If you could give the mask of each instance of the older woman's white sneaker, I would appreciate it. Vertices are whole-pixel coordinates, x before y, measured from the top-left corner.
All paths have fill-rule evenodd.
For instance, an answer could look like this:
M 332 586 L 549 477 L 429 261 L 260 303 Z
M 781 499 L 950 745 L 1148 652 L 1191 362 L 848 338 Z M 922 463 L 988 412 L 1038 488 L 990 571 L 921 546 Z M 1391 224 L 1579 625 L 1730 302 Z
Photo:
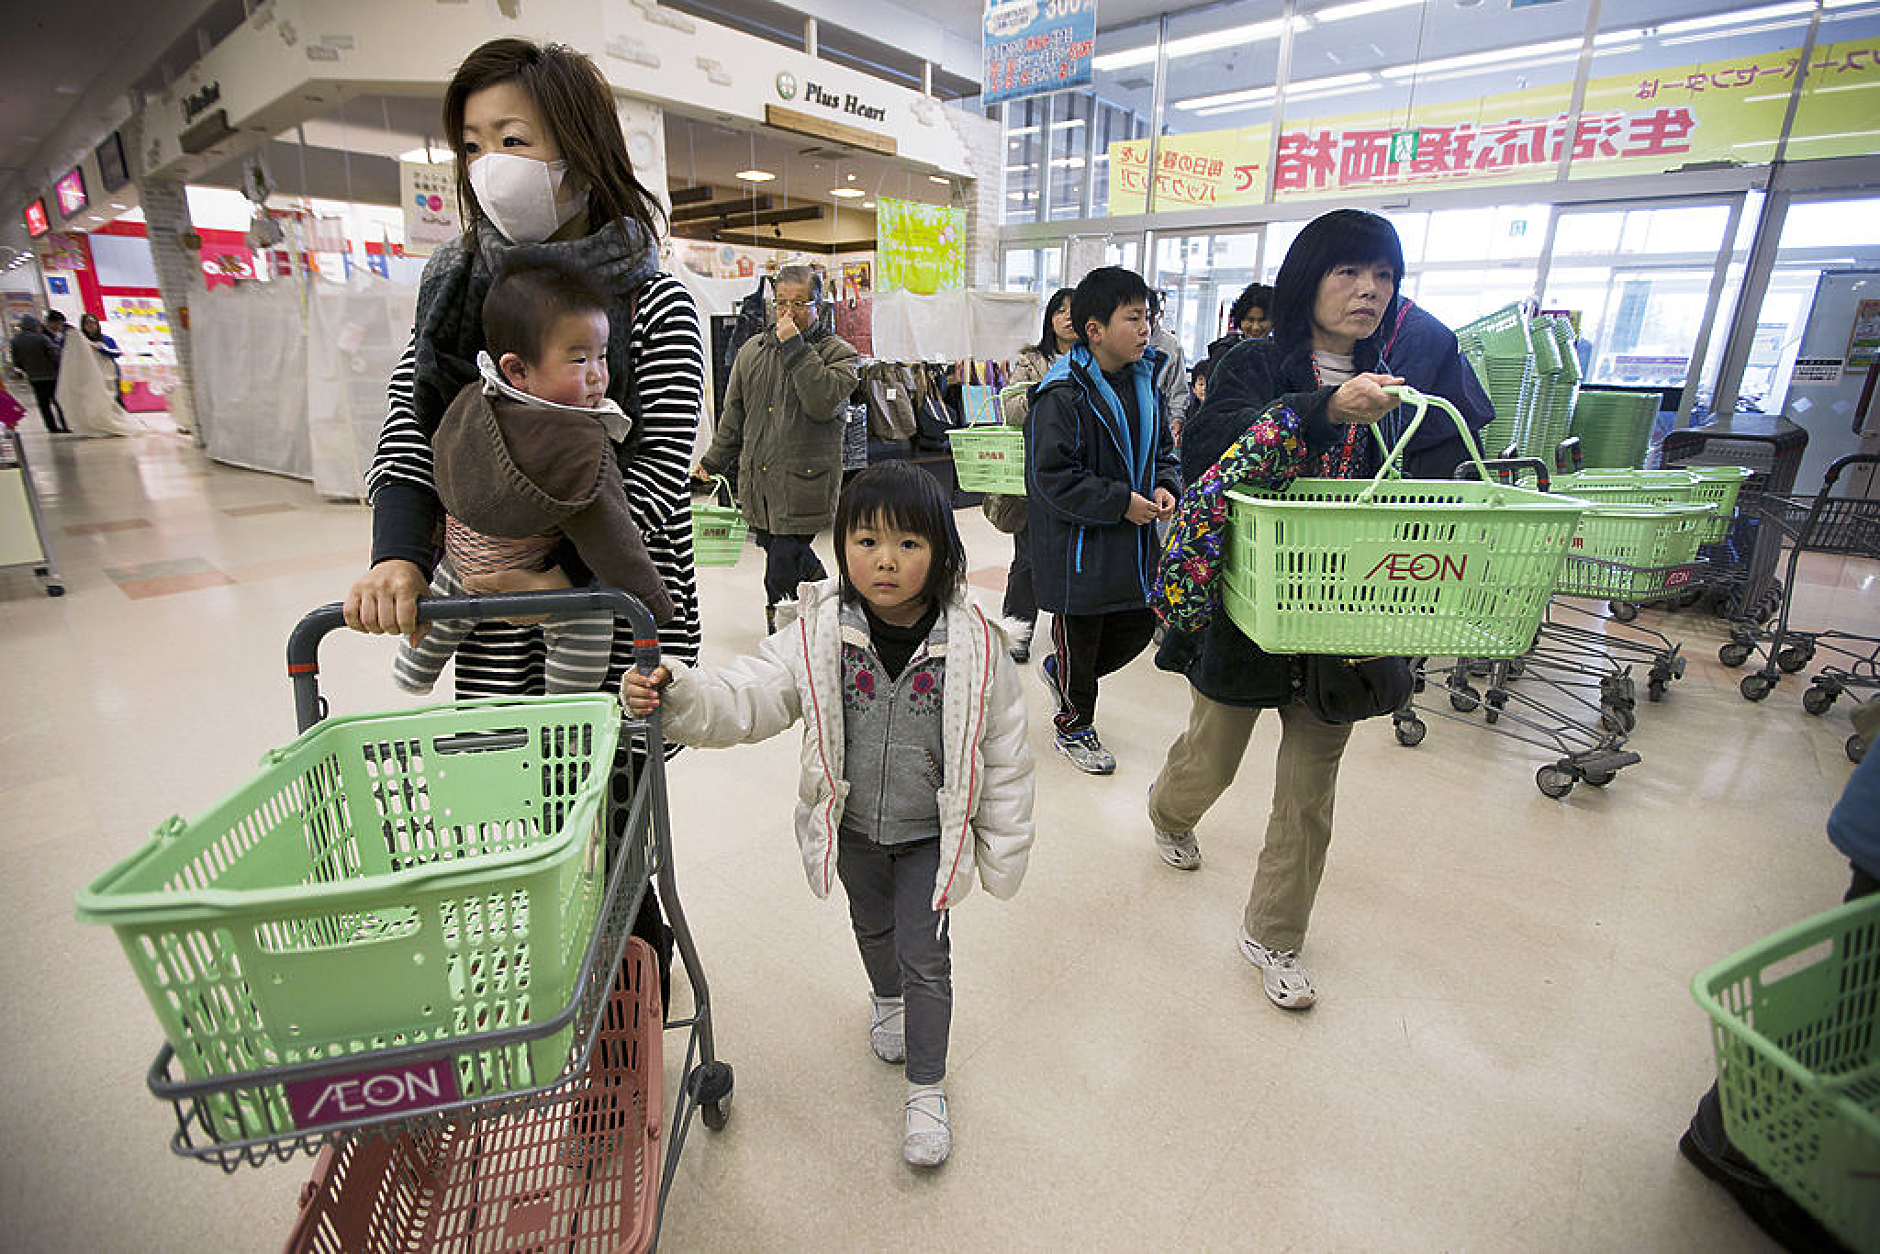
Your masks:
M 1243 928 L 1239 937 L 1239 946 L 1246 959 L 1260 969 L 1266 994 L 1275 1005 L 1287 1010 L 1303 1010 L 1313 1005 L 1316 999 L 1316 991 L 1309 976 L 1299 962 L 1296 952 L 1268 949 L 1252 939 Z

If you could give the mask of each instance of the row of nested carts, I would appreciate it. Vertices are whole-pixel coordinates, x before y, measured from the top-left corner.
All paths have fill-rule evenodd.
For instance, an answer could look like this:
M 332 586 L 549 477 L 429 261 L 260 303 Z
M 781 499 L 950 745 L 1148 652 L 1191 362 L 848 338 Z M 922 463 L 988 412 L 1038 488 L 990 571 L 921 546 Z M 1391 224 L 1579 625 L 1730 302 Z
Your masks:
M 714 1053 L 709 992 L 672 875 L 662 739 L 657 719 L 627 720 L 611 694 L 455 702 L 395 713 L 328 717 L 318 690 L 318 641 L 342 621 L 331 605 L 301 621 L 287 648 L 301 735 L 267 754 L 251 780 L 194 821 L 174 818 L 78 897 L 80 919 L 112 925 L 166 1037 L 147 1076 L 149 1089 L 176 1112 L 173 1152 L 232 1170 L 318 1155 L 285 1247 L 292 1254 L 355 1254 L 360 1251 L 628 1251 L 650 1249 L 693 1114 L 715 1130 L 728 1118 L 732 1072 Z M 652 620 L 635 600 L 611 589 L 425 602 L 422 618 L 507 618 L 547 612 L 612 611 L 635 624 L 639 666 L 659 660 Z M 683 1033 L 684 1059 L 668 1116 L 663 1038 Z M 664 955 L 677 952 L 691 1009 L 673 1012 Z

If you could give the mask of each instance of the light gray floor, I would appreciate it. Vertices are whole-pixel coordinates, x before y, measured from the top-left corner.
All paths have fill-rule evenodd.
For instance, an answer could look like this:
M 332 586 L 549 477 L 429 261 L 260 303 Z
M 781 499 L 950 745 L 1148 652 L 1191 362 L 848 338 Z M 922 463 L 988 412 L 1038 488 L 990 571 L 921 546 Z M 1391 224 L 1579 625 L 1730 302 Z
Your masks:
M 682 757 L 670 770 L 678 879 L 710 976 L 722 1052 L 738 1071 L 732 1122 L 722 1134 L 691 1130 L 665 1220 L 667 1250 L 954 1248 L 994 1250 L 1750 1250 L 1767 1246 L 1719 1192 L 1678 1158 L 1674 1144 L 1711 1072 L 1707 1025 L 1686 990 L 1693 971 L 1839 899 L 1847 874 L 1821 834 L 1826 811 L 1848 776 L 1845 713 L 1808 718 L 1790 681 L 1761 707 L 1744 703 L 1715 657 L 1715 620 L 1646 617 L 1689 643 L 1690 671 L 1662 705 L 1643 707 L 1634 745 L 1646 760 L 1608 787 L 1547 801 L 1531 782 L 1540 752 L 1439 720 L 1420 749 L 1400 749 L 1385 722 L 1361 727 L 1346 761 L 1336 840 L 1306 956 L 1323 998 L 1308 1015 L 1274 1010 L 1233 944 L 1271 785 L 1272 727 L 1259 730 L 1238 784 L 1200 830 L 1205 867 L 1185 876 L 1158 862 L 1143 817 L 1143 794 L 1187 711 L 1186 687 L 1141 661 L 1104 685 L 1100 727 L 1122 765 L 1113 779 L 1083 777 L 1056 755 L 1036 713 L 1038 840 L 1024 889 L 1011 903 L 974 895 L 955 918 L 956 1012 L 950 1087 L 957 1150 L 944 1170 L 917 1175 L 899 1162 L 901 1078 L 869 1053 L 866 989 L 841 903 L 811 898 L 789 832 L 795 740 Z M 168 1153 L 169 1114 L 142 1087 L 159 1033 L 110 931 L 73 922 L 72 896 L 170 813 L 195 814 L 250 773 L 258 754 L 293 732 L 281 644 L 301 611 L 342 595 L 368 550 L 367 512 L 317 500 L 305 484 L 213 466 L 176 435 L 85 442 L 27 435 L 69 595 L 48 600 L 25 573 L 0 575 L 0 831 L 6 1076 L 0 1110 L 0 1248 L 22 1251 L 270 1250 L 287 1234 L 306 1161 L 227 1175 Z M 756 551 L 733 570 L 703 572 L 709 661 L 753 648 L 762 619 Z M 348 636 L 326 651 L 325 683 L 336 711 L 398 707 L 386 643 Z M 1815 622 L 1880 623 L 1875 563 L 1811 562 L 1800 605 Z M 1008 542 L 971 510 L 960 513 L 979 584 L 999 584 Z

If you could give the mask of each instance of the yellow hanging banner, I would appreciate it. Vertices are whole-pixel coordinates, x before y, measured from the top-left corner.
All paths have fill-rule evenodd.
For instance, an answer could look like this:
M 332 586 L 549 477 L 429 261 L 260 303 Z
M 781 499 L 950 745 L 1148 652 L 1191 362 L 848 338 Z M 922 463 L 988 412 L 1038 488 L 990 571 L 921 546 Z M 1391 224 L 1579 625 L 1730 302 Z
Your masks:
M 1265 166 L 1270 150 L 1270 128 L 1264 125 L 1226 130 L 1163 136 L 1157 155 L 1156 212 L 1263 203 L 1266 192 Z M 1113 216 L 1146 212 L 1150 140 L 1145 138 L 1109 144 L 1108 213 Z

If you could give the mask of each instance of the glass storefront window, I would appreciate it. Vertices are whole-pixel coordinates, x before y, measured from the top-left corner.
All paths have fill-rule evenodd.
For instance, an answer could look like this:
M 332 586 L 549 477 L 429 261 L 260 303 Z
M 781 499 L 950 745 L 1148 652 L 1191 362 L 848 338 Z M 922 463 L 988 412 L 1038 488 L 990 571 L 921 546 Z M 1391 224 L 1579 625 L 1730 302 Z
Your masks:
M 1311 0 L 1301 6 L 1305 21 L 1295 36 L 1274 181 L 1281 198 L 1407 185 L 1455 186 L 1551 180 L 1556 174 L 1589 0 L 1565 0 L 1540 6 L 1473 8 L 1463 21 L 1441 0 Z
M 1061 285 L 1063 270 L 1063 250 L 1055 245 L 1047 248 L 1027 248 L 1007 250 L 1004 254 L 1002 287 L 1008 291 L 1033 292 L 1049 292 Z
M 1785 155 L 1789 161 L 1843 156 L 1865 156 L 1880 151 L 1880 68 L 1872 51 L 1880 39 L 1880 4 L 1830 0 L 1822 14 L 1808 75 L 1793 123 Z
M 1472 262 L 1538 258 L 1545 238 L 1548 207 L 1544 205 L 1510 205 L 1471 209 L 1453 209 L 1430 214 L 1427 243 L 1420 260 L 1428 262 Z
M 1054 109 L 1046 146 L 1049 156 L 1049 196 L 1045 212 L 1050 220 L 1086 218 L 1085 190 L 1088 180 L 1088 150 L 1091 138 L 1091 113 L 1094 98 L 1086 93 L 1063 93 L 1053 98 Z
M 1272 112 L 1284 7 L 1275 0 L 1233 0 L 1171 15 L 1167 24 L 1165 110 L 1154 205 L 1156 213 L 1262 204 L 1266 198 Z
M 1004 196 L 1004 221 L 1008 223 L 1027 223 L 1039 221 L 1043 186 L 1041 176 L 1044 166 L 1044 131 L 1050 97 L 1034 97 L 1005 103 Z
M 1158 236 L 1155 242 L 1155 268 L 1147 281 L 1167 293 L 1164 321 L 1191 359 L 1205 354 L 1207 344 L 1223 333 L 1227 309 L 1245 285 L 1253 281 L 1255 257 L 1260 243 L 1255 231 Z

